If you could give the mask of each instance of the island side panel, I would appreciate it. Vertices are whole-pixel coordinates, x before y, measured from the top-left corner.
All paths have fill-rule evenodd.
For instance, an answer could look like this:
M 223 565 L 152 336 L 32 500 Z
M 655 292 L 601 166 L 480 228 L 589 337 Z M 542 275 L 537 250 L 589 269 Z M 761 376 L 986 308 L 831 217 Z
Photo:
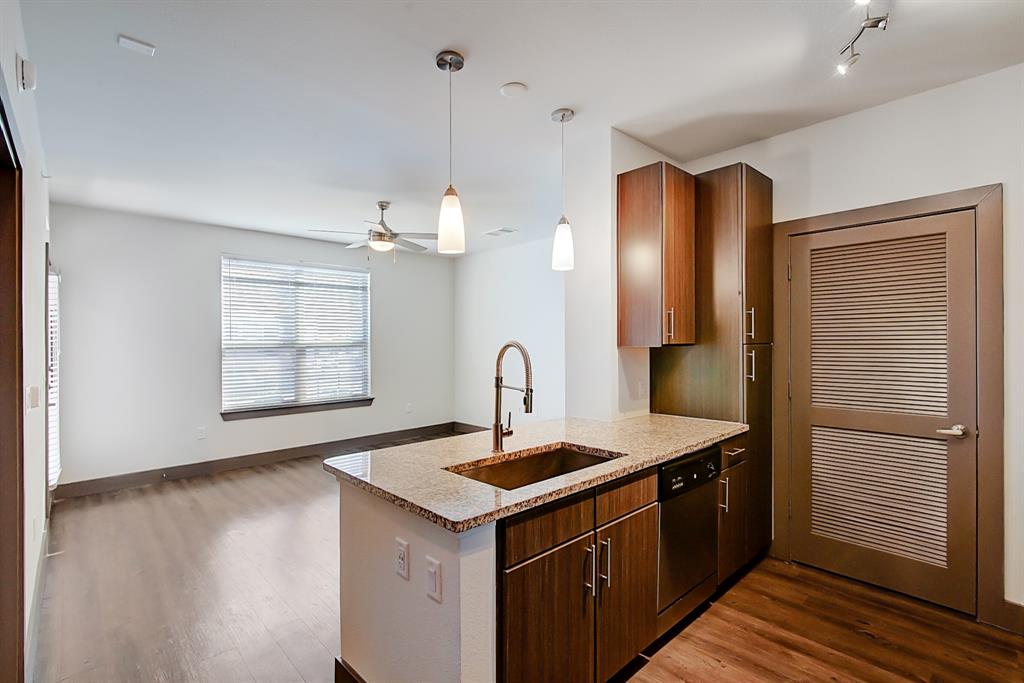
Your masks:
M 459 682 L 494 681 L 496 673 L 495 640 L 495 524 L 485 525 L 457 535 L 346 482 L 340 482 L 340 557 L 341 653 L 343 660 L 368 682 L 385 681 L 397 683 L 430 680 Z M 440 604 L 427 595 L 427 555 L 442 562 L 442 587 Z M 395 573 L 395 536 L 409 543 L 409 580 Z

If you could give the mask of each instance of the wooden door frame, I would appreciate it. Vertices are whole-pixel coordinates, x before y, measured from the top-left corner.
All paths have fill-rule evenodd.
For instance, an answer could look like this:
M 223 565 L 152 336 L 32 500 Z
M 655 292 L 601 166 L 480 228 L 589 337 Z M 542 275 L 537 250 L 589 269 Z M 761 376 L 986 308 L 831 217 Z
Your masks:
M 0 232 L 0 329 L 5 330 L 0 336 L 0 678 L 20 683 L 24 676 L 24 591 L 23 426 L 22 289 L 22 222 L 21 169 L 6 112 L 0 102 Z
M 1004 552 L 1004 482 L 1003 247 L 1003 217 L 1002 184 L 996 184 L 869 207 L 777 223 L 773 227 L 775 261 L 773 265 L 774 301 L 774 352 L 773 399 L 774 539 L 771 552 L 775 557 L 791 561 L 790 506 L 791 484 L 790 336 L 789 237 L 965 210 L 974 210 L 976 233 L 977 300 L 978 463 L 977 484 L 977 620 L 1024 634 L 1024 606 L 1005 601 Z

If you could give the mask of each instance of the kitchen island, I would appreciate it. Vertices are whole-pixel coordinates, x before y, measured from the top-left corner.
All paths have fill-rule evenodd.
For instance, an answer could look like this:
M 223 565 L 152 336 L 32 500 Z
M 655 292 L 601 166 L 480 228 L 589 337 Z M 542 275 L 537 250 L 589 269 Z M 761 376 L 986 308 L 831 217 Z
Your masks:
M 661 415 L 646 415 L 608 422 L 572 418 L 519 425 L 505 445 L 506 453 L 491 454 L 491 433 L 483 432 L 327 459 L 323 467 L 340 481 L 340 542 L 341 658 L 347 670 L 367 681 L 492 681 L 500 678 L 499 571 L 506 567 L 505 548 L 497 525 L 560 501 L 580 501 L 591 492 L 655 471 L 657 466 L 746 432 L 744 424 Z M 480 467 L 549 451 L 555 445 L 596 456 L 594 464 L 509 490 L 466 476 Z M 533 527 L 531 535 L 551 532 Z M 593 502 L 589 521 L 593 525 Z

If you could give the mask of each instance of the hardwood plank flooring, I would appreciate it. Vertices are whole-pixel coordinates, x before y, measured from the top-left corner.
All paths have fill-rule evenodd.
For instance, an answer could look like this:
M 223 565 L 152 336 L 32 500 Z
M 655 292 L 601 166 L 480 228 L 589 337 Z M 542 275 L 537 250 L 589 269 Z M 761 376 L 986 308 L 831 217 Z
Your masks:
M 36 682 L 229 682 L 306 683 L 333 682 L 339 639 L 338 492 L 336 480 L 322 470 L 319 458 L 308 458 L 60 501 L 53 508 L 49 538 L 49 551 L 40 620 Z M 386 447 L 425 439 L 421 437 L 382 445 Z
M 337 484 L 314 457 L 58 502 L 51 517 L 50 553 L 41 609 L 37 679 L 40 683 L 137 681 L 226 683 L 237 681 L 277 683 L 333 681 L 339 622 Z M 665 643 L 632 678 L 638 683 L 678 681 L 1024 681 L 1024 639 L 984 626 L 953 612 L 806 567 L 766 560 L 749 572 L 699 616 Z
M 761 562 L 653 654 L 649 661 L 630 679 L 636 683 L 662 683 L 682 681 L 872 681 L 990 681 L 1003 683 L 1024 681 L 1024 638 L 979 624 L 969 617 L 910 598 L 807 567 L 768 559 Z

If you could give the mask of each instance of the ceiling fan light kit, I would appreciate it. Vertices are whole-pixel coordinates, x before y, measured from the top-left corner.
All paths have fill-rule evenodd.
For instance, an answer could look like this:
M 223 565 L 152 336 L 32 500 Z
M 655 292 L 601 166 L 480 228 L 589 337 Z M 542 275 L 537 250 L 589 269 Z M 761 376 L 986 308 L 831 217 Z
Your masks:
M 463 214 L 460 200 L 452 182 L 453 159 L 452 146 L 452 121 L 453 117 L 452 96 L 452 74 L 462 69 L 465 62 L 464 57 L 456 51 L 446 50 L 436 54 L 435 63 L 439 69 L 448 73 L 449 83 L 449 185 L 442 198 L 438 221 L 438 252 L 444 254 L 460 254 L 465 252 L 465 232 Z

